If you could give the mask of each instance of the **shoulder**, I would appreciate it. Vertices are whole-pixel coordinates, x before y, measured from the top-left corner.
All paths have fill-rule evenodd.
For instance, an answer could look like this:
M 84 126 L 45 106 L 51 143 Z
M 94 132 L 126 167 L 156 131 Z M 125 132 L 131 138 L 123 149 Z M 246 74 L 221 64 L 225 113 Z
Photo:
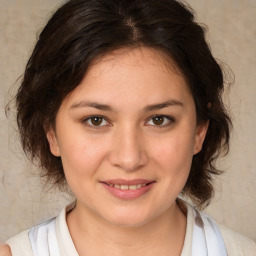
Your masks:
M 6 245 L 0 245 L 0 256 L 12 256 L 12 254 L 9 246 L 5 244 Z
M 6 243 L 10 248 L 6 247 L 10 250 L 11 249 L 11 254 L 1 254 L 1 250 L 0 252 L 0 256 L 33 256 L 33 251 L 31 243 L 31 238 L 36 240 L 33 242 L 40 241 L 45 241 L 42 237 L 47 236 L 47 235 L 51 230 L 51 234 L 56 231 L 55 228 L 55 221 L 52 220 L 61 219 L 64 224 L 65 220 L 65 214 L 67 210 L 71 209 L 73 209 L 69 207 L 73 207 L 74 203 L 72 203 L 61 211 L 61 212 L 57 218 L 56 217 L 50 219 L 40 224 L 35 226 L 28 230 L 26 230 L 18 234 L 6 241 Z
M 201 212 L 200 214 L 206 217 L 207 219 L 212 220 L 211 223 L 215 223 L 219 230 L 221 234 L 224 241 L 225 245 L 228 255 L 237 256 L 256 256 L 256 243 L 252 240 L 220 224 L 215 222 L 212 218 L 205 214 Z M 193 228 L 195 221 L 193 213 L 193 209 L 194 209 L 192 206 L 185 202 L 184 205 L 186 206 L 187 212 L 187 226 L 191 225 L 190 226 L 190 233 L 189 237 L 190 245 L 192 242 L 193 232 Z M 187 255 L 189 254 L 185 254 L 183 255 Z
M 252 240 L 228 228 L 222 225 L 218 225 L 224 240 L 227 249 L 228 255 L 250 256 L 255 256 L 256 254 L 256 243 Z
M 19 255 L 27 256 L 31 256 L 33 255 L 31 246 L 28 234 L 29 231 L 27 230 L 18 234 L 6 241 L 6 245 L 7 244 L 10 246 L 12 254 L 9 254 L 9 255 L 16 256 L 21 256 Z M 0 256 L 2 256 L 1 253 Z M 5 256 L 8 256 L 8 253 L 7 255 Z

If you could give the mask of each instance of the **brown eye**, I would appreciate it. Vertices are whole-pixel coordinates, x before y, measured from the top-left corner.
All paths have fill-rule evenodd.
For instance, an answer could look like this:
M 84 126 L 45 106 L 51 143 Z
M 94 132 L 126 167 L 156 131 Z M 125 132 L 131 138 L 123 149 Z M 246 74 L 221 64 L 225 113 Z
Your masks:
M 164 122 L 164 117 L 162 116 L 157 116 L 153 118 L 152 119 L 153 123 L 156 125 L 162 125 Z
M 108 121 L 102 116 L 93 116 L 86 118 L 83 122 L 86 126 L 93 127 L 99 127 L 99 128 L 101 127 L 110 125 Z
M 100 126 L 102 124 L 103 118 L 101 117 L 92 117 L 91 120 L 92 125 L 95 126 Z
M 176 120 L 172 117 L 168 116 L 157 115 L 152 117 L 151 117 L 147 123 L 145 124 L 152 126 L 159 127 L 159 128 L 168 126 L 174 123 L 175 121 Z

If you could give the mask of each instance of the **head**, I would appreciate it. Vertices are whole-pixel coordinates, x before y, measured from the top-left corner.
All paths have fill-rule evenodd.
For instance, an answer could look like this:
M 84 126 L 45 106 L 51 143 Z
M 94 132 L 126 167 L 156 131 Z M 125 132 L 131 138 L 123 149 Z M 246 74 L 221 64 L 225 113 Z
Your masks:
M 47 136 L 47 131 L 56 129 L 56 118 L 63 102 L 77 89 L 93 66 L 113 53 L 124 49 L 127 51 L 142 48 L 151 49 L 159 54 L 163 62 L 168 65 L 183 77 L 189 92 L 194 100 L 197 127 L 207 123 L 208 130 L 206 134 L 202 148 L 193 157 L 188 178 L 184 187 L 182 193 L 192 199 L 198 207 L 208 203 L 213 194 L 212 178 L 221 172 L 215 168 L 215 160 L 223 151 L 228 149 L 230 122 L 221 98 L 224 87 L 223 74 L 221 67 L 213 57 L 205 39 L 205 31 L 194 19 L 193 11 L 187 6 L 177 1 L 169 0 L 149 1 L 107 0 L 71 0 L 58 9 L 49 21 L 41 33 L 26 68 L 23 80 L 16 97 L 17 103 L 17 119 L 23 147 L 26 153 L 39 164 L 42 170 L 42 175 L 55 184 L 63 187 L 66 181 L 61 158 L 52 154 Z

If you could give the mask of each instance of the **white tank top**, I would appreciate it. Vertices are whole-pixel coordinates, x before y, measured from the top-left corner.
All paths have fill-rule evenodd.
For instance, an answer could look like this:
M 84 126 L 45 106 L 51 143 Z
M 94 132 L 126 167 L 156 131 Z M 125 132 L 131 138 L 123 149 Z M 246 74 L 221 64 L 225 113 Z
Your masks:
M 196 210 L 193 211 L 195 220 L 193 229 L 192 252 L 191 256 L 227 256 L 225 245 L 221 234 L 217 225 L 213 219 L 206 215 Z M 29 237 L 33 253 L 34 256 L 60 256 L 60 251 L 58 245 L 55 226 L 56 226 L 56 218 L 54 218 L 38 226 L 33 227 L 29 232 Z

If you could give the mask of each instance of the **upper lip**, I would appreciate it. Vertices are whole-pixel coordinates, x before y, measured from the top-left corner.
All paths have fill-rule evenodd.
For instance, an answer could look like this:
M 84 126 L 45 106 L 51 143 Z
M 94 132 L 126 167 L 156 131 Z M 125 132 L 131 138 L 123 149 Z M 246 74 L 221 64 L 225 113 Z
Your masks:
M 124 180 L 126 179 L 114 179 L 110 180 L 105 180 L 101 181 L 101 182 L 109 184 L 118 185 L 133 185 L 142 184 L 146 184 L 154 182 L 154 180 L 142 179 Z

